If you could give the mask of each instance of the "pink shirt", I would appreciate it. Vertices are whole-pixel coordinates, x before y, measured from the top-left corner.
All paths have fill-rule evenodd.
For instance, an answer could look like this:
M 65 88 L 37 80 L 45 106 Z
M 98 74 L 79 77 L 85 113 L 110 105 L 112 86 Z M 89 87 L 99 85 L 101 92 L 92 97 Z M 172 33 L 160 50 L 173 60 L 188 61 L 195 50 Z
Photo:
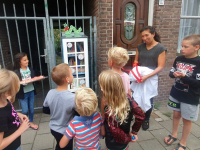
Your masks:
M 118 74 L 121 76 L 125 89 L 126 93 L 128 93 L 128 91 L 130 88 L 130 78 L 128 74 L 124 72 L 125 73 Z

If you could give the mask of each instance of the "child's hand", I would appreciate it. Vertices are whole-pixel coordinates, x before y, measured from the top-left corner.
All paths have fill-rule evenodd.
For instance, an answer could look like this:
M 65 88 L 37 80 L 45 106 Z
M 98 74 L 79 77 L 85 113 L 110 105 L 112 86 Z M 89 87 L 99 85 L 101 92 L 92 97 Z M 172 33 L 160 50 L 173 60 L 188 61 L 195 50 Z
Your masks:
M 25 132 L 30 126 L 29 121 L 28 120 L 24 120 L 20 126 L 18 130 L 20 130 L 21 133 Z
M 130 141 L 132 142 L 136 142 L 138 140 L 138 136 L 131 133 L 129 133 L 131 136 L 131 140 L 134 135 L 135 139 Z
M 30 122 L 29 121 L 29 120 L 27 116 L 20 113 L 18 113 L 19 119 L 20 117 L 21 122 L 26 121 Z
M 186 75 L 181 72 L 177 71 L 172 74 L 177 78 L 178 77 L 184 77 Z

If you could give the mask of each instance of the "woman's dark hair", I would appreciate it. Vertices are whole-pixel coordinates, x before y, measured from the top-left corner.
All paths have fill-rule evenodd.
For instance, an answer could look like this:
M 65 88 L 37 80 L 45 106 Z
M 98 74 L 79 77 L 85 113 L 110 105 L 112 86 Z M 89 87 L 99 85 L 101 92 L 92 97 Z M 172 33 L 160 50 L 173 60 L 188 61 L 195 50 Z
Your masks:
M 160 36 L 156 31 L 154 27 L 150 26 L 146 26 L 144 27 L 140 30 L 140 34 L 141 33 L 146 30 L 149 30 L 150 33 L 153 34 L 155 33 L 154 40 L 160 43 L 161 43 Z
M 27 56 L 27 54 L 22 52 L 23 53 L 19 53 L 14 56 L 14 68 L 12 69 L 17 70 L 15 69 L 19 70 L 21 68 L 20 64 L 21 60 L 24 56 Z

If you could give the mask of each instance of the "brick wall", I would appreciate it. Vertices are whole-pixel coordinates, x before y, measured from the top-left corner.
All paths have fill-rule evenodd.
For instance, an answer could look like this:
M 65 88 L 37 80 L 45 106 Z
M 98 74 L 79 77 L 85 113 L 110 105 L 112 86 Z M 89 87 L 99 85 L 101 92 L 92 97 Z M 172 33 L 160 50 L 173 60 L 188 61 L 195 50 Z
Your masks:
M 98 76 L 100 74 L 102 70 L 108 69 L 107 60 L 107 52 L 112 46 L 112 0 L 88 0 L 87 3 L 84 4 L 85 14 L 87 16 L 96 16 L 97 30 L 97 72 Z M 100 95 L 99 99 L 101 99 L 102 94 L 99 90 L 99 95 Z
M 158 3 L 159 0 L 155 0 L 154 7 L 153 26 L 156 27 L 157 32 L 161 35 L 161 42 L 167 49 L 166 60 L 166 64 L 164 69 L 159 75 L 159 79 L 158 96 L 154 98 L 156 102 L 163 102 L 168 100 L 169 95 L 173 82 L 174 84 L 174 79 L 170 79 L 168 75 L 171 67 L 176 56 L 179 31 L 181 8 L 182 0 L 165 0 L 165 5 L 163 6 L 159 6 Z

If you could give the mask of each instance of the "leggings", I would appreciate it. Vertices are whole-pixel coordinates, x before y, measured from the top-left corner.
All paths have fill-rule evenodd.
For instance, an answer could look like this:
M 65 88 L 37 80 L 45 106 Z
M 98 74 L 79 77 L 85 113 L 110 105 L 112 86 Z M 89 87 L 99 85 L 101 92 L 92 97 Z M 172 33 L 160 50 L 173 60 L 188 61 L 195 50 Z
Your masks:
M 61 139 L 63 136 L 64 135 L 53 130 L 51 130 L 51 134 L 55 137 L 57 143 L 56 148 L 55 150 L 73 150 L 73 139 L 70 140 L 66 147 L 62 148 L 60 148 L 59 143 Z
M 147 111 L 146 110 L 145 116 L 145 120 L 149 120 L 150 118 L 151 113 L 153 109 L 153 98 L 150 99 L 151 104 L 151 108 Z

